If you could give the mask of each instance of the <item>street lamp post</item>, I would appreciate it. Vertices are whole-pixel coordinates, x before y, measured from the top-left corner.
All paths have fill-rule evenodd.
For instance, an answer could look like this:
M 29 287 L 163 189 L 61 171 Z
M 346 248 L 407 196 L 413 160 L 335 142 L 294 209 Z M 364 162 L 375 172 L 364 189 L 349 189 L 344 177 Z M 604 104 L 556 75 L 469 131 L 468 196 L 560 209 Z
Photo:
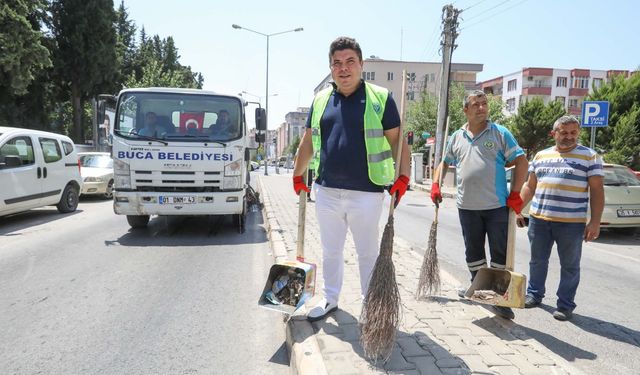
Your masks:
M 298 32 L 303 31 L 302 27 L 270 34 L 266 34 L 261 32 L 246 28 L 236 24 L 232 24 L 233 29 L 240 29 L 248 31 L 266 37 L 267 44 L 266 45 L 266 71 L 265 104 L 265 108 L 267 119 L 267 128 L 268 130 L 269 102 L 269 45 L 270 37 L 291 32 Z M 266 151 L 265 154 L 265 175 L 268 175 L 267 170 Z
M 240 96 L 243 96 L 248 95 L 253 97 L 258 98 L 258 102 L 261 106 L 262 104 L 262 98 L 265 96 L 261 96 L 245 91 L 243 91 L 237 94 Z M 278 96 L 278 93 L 268 95 L 271 97 Z

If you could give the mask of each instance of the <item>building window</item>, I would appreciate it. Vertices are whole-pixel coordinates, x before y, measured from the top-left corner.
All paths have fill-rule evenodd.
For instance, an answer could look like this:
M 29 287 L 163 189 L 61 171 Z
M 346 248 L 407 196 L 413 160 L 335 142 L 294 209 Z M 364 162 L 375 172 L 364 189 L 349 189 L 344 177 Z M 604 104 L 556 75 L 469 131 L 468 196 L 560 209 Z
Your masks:
M 556 87 L 567 87 L 567 77 L 557 77 Z
M 507 99 L 506 104 L 506 110 L 509 112 L 514 112 L 515 110 L 515 98 L 510 98 L 512 99 Z M 515 83 L 515 80 L 514 81 Z
M 555 99 L 555 101 L 560 102 L 564 107 L 566 100 L 567 99 L 563 96 L 556 96 Z
M 602 86 L 603 80 L 602 78 L 593 78 L 593 87 L 594 89 L 598 89 Z
M 515 79 L 513 80 L 508 81 L 508 87 L 507 91 L 513 91 L 517 90 L 517 80 Z
M 392 72 L 388 72 L 388 75 L 387 80 L 389 81 L 393 81 L 394 77 L 394 73 Z
M 365 80 L 370 81 L 374 81 L 375 79 L 375 72 L 363 72 L 362 74 L 362 78 Z
M 415 100 L 415 93 L 413 91 L 409 91 L 408 93 L 407 91 L 407 100 Z
M 575 99 L 569 99 L 569 107 L 572 107 L 577 108 L 578 106 L 578 100 L 577 98 Z
M 572 80 L 573 81 L 572 86 L 574 88 L 588 89 L 589 87 L 588 83 L 589 79 L 588 77 L 573 77 Z
M 435 82 L 435 73 L 430 73 L 429 78 L 430 82 Z
M 416 78 L 416 73 L 414 72 L 412 73 L 408 73 L 408 81 L 413 82 L 415 82 Z

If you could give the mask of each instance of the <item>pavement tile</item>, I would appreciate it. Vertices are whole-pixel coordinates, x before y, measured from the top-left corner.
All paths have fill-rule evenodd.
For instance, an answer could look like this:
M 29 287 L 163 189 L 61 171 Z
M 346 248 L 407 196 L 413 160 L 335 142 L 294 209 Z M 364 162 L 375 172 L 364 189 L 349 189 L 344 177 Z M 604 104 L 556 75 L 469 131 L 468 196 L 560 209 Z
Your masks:
M 472 373 L 474 372 L 491 373 L 491 371 L 487 365 L 483 361 L 481 355 L 459 355 L 460 358 L 471 371 Z
M 407 361 L 413 363 L 416 367 L 421 375 L 441 375 L 442 373 L 439 368 L 435 363 L 435 358 L 429 355 L 430 356 L 420 356 L 407 358 Z
M 450 353 L 454 355 L 476 355 L 477 353 L 475 350 L 465 344 L 462 340 L 460 336 L 456 335 L 437 335 L 438 339 L 445 343 Z
M 514 366 L 510 365 L 512 366 L 499 366 L 491 367 L 491 370 L 495 372 L 496 374 L 501 375 L 519 375 L 521 374 L 518 368 Z
M 402 354 L 405 358 L 417 356 L 431 356 L 430 352 L 419 345 L 414 337 L 404 337 L 402 338 L 398 338 L 396 341 L 402 350 Z
M 361 332 L 358 324 L 343 324 L 345 325 L 340 325 L 340 329 L 341 328 L 343 333 L 343 337 L 345 341 L 359 341 L 361 336 Z
M 497 337 L 493 336 L 483 336 L 481 339 L 482 342 L 490 346 L 495 353 L 500 355 L 505 354 L 515 354 L 516 350 L 509 346 L 501 339 Z
M 350 352 L 343 352 L 341 353 L 330 353 L 324 356 L 325 360 L 325 364 L 327 369 L 328 374 L 334 375 L 359 375 L 362 373 L 360 369 L 353 365 L 353 354 Z
M 328 353 L 350 352 L 352 349 L 350 344 L 346 342 L 340 337 L 333 335 L 318 335 L 317 338 L 320 349 L 323 354 Z
M 519 369 L 522 374 L 528 375 L 549 374 L 549 370 L 542 367 L 536 366 L 527 361 L 526 357 L 521 354 L 511 354 L 507 355 L 500 355 L 506 359 Z
M 464 368 L 445 368 L 441 369 L 442 373 L 446 375 L 467 375 L 471 374 L 471 370 Z
M 486 345 L 478 345 L 473 348 L 479 353 L 482 358 L 483 362 L 488 366 L 507 366 L 511 365 L 511 363 L 496 353 L 491 346 L 484 344 Z
M 391 355 L 388 361 L 383 366 L 385 370 L 390 371 L 412 370 L 416 369 L 415 364 L 407 362 L 403 355 L 399 346 L 395 344 L 391 354 Z
M 545 365 L 552 366 L 556 364 L 554 360 L 546 356 L 542 355 L 532 347 L 528 345 L 513 345 L 509 345 L 516 350 L 524 355 L 527 359 L 527 361 L 535 365 Z

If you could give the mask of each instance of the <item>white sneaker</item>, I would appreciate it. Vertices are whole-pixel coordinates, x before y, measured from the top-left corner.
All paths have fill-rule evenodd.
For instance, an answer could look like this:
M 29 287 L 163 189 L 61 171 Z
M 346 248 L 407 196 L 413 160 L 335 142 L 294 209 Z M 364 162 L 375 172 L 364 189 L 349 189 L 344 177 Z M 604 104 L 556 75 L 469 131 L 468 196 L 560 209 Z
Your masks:
M 334 312 L 338 307 L 337 303 L 327 302 L 326 298 L 322 298 L 307 314 L 307 321 L 313 322 L 324 318 L 328 314 Z

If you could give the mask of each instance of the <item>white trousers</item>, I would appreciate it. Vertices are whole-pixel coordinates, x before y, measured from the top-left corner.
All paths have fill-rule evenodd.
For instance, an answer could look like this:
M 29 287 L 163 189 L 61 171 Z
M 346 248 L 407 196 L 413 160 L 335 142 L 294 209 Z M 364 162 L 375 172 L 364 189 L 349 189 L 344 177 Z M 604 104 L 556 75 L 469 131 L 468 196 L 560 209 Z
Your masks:
M 347 230 L 351 230 L 356 249 L 359 267 L 361 292 L 363 297 L 366 296 L 370 277 L 379 252 L 379 232 L 378 227 L 384 199 L 384 193 L 366 192 L 322 187 L 314 183 L 316 199 L 316 214 L 320 231 L 321 244 L 323 252 L 323 278 L 324 282 L 323 291 L 328 302 L 337 303 L 343 282 L 344 266 L 344 258 L 343 253 Z

